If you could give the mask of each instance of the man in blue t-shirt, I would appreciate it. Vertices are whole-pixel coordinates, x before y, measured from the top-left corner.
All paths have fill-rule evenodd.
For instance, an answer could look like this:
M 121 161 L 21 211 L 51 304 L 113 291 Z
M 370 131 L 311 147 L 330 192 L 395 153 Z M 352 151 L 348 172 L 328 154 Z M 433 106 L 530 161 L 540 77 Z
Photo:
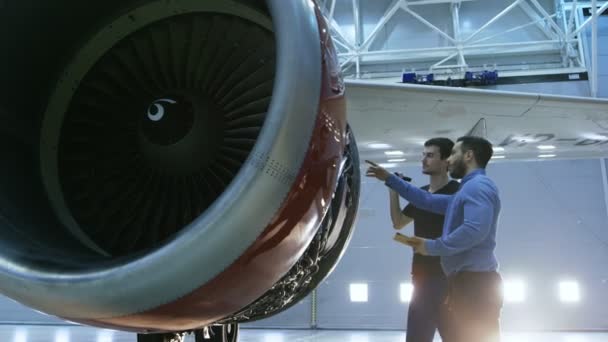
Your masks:
M 415 253 L 413 257 L 411 274 L 414 291 L 409 304 L 407 324 L 406 342 L 432 342 L 437 329 L 442 338 L 446 339 L 448 335 L 447 314 L 447 307 L 444 302 L 447 291 L 447 281 L 440 264 L 440 258 L 436 256 L 427 256 Z M 429 176 L 430 183 L 420 188 L 425 191 L 436 194 L 452 194 L 458 191 L 459 183 L 448 178 L 448 159 L 454 145 L 453 141 L 447 138 L 434 138 L 425 142 L 422 160 L 422 172 Z M 410 203 L 401 211 L 399 200 L 399 194 L 393 190 L 389 189 L 391 220 L 395 229 L 400 229 L 414 221 L 414 235 L 425 238 L 434 239 L 441 237 L 444 220 L 444 215 L 435 213 L 420 209 Z

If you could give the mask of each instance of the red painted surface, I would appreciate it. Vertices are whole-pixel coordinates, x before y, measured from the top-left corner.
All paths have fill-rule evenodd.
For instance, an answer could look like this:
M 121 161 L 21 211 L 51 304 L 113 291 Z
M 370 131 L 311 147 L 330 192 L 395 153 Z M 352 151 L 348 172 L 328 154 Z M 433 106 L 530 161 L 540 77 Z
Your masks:
M 336 53 L 327 26 L 317 8 L 323 59 L 322 90 L 320 96 L 320 104 L 313 134 L 305 160 L 288 196 L 272 221 L 254 243 L 231 265 L 218 276 L 181 298 L 147 311 L 126 316 L 92 320 L 76 320 L 81 323 L 123 330 L 141 331 L 145 329 L 174 331 L 191 329 L 212 323 L 240 310 L 260 297 L 294 265 L 310 243 L 329 205 L 336 183 L 338 169 L 345 145 L 346 115 L 344 88 Z M 198 267 L 205 267 L 203 262 L 199 265 L 191 265 L 194 273 Z

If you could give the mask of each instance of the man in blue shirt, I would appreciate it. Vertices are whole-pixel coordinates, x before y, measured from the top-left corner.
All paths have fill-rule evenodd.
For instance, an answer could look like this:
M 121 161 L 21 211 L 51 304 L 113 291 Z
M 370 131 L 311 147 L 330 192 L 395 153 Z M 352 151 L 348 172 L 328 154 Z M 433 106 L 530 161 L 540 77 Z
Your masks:
M 460 191 L 453 195 L 432 194 L 407 183 L 372 162 L 367 172 L 367 176 L 377 178 L 418 208 L 445 215 L 443 230 L 441 238 L 432 240 L 419 237 L 408 237 L 403 235 L 397 239 L 414 248 L 415 252 L 423 255 L 440 256 L 442 267 L 448 278 L 448 302 L 450 309 L 450 338 L 446 341 L 467 342 L 494 342 L 499 340 L 499 318 L 502 305 L 502 280 L 497 271 L 498 263 L 494 253 L 495 248 L 497 222 L 501 206 L 497 188 L 493 181 L 485 175 L 485 168 L 492 155 L 492 145 L 485 138 L 468 136 L 459 138 L 448 160 L 450 176 L 456 179 L 462 179 Z

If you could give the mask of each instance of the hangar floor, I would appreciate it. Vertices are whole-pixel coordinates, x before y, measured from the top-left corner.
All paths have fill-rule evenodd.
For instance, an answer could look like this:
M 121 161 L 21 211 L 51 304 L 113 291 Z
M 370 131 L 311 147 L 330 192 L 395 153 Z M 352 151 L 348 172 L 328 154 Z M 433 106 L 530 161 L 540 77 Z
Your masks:
M 0 341 L 13 342 L 136 342 L 136 334 L 78 326 L 26 325 L 0 325 Z M 405 332 L 397 331 L 363 331 L 341 330 L 301 330 L 257 329 L 241 329 L 239 342 L 333 342 L 337 341 L 352 342 L 403 342 L 405 338 Z M 502 336 L 502 342 L 608 342 L 608 332 L 504 332 Z M 193 342 L 193 337 L 189 336 L 185 342 Z M 440 342 L 440 338 L 436 337 L 435 341 Z

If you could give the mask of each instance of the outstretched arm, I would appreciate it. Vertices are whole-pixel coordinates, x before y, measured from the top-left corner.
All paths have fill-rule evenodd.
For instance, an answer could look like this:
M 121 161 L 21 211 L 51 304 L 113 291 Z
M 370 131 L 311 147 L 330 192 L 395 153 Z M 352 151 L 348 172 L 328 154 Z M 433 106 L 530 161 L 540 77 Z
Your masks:
M 418 208 L 440 214 L 444 214 L 452 198 L 452 195 L 432 194 L 410 184 L 391 174 L 386 179 L 385 184 Z

